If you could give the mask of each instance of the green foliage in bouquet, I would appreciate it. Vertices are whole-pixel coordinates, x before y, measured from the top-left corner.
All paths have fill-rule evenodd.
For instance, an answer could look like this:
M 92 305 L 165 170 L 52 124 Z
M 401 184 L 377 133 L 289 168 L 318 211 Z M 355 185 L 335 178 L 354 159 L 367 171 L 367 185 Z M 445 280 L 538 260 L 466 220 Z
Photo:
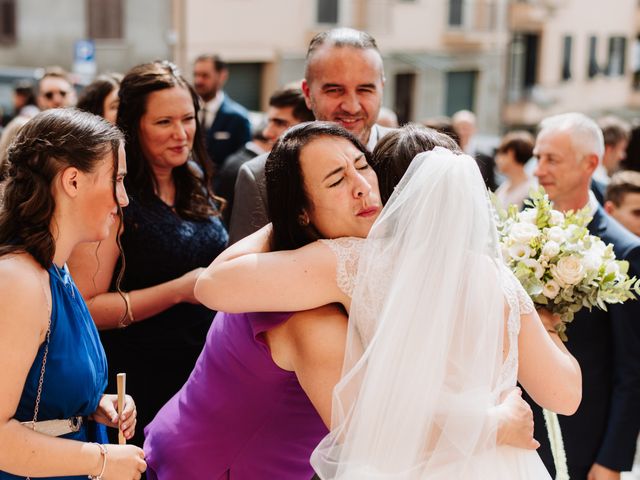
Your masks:
M 504 259 L 538 307 L 543 307 L 560 316 L 562 322 L 558 329 L 561 338 L 566 341 L 566 323 L 571 322 L 576 312 L 585 307 L 591 310 L 594 306 L 607 311 L 607 304 L 623 303 L 640 295 L 640 280 L 628 276 L 628 262 L 616 260 L 612 244 L 607 245 L 598 237 L 589 234 L 587 227 L 592 218 L 588 206 L 578 212 L 570 211 L 565 214 L 555 209 L 541 186 L 538 191 L 532 191 L 530 198 L 525 203 L 525 209 L 519 213 L 516 205 L 511 205 L 506 211 L 496 204 L 497 224 Z

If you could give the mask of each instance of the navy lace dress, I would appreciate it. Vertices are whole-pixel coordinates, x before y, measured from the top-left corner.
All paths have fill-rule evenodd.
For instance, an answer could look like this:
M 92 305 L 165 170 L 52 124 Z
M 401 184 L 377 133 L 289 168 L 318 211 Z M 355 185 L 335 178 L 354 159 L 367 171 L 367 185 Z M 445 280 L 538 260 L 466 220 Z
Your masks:
M 143 429 L 154 417 L 160 409 L 182 386 L 189 376 L 204 345 L 214 312 L 201 305 L 180 303 L 146 320 L 137 322 L 124 329 L 102 331 L 101 335 L 109 364 L 109 391 L 116 391 L 116 373 L 127 372 L 127 391 L 136 401 L 138 416 L 136 434 L 130 443 L 143 446 Z M 225 247 L 228 239 L 227 232 L 218 217 L 204 221 L 183 220 L 167 205 L 155 196 L 152 201 L 144 204 L 133 197 L 124 211 L 124 232 L 122 236 L 122 245 L 127 265 L 121 287 L 125 291 L 142 289 L 172 280 L 196 268 L 208 266 Z

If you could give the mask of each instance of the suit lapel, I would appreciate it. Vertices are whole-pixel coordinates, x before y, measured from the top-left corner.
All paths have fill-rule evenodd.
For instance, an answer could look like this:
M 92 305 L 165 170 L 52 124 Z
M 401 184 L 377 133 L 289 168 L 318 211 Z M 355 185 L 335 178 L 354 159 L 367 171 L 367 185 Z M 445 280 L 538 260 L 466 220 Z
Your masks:
M 588 225 L 588 229 L 591 234 L 600 237 L 605 233 L 606 229 L 606 215 L 603 210 L 601 206 L 599 205 L 596 211 L 592 220 Z

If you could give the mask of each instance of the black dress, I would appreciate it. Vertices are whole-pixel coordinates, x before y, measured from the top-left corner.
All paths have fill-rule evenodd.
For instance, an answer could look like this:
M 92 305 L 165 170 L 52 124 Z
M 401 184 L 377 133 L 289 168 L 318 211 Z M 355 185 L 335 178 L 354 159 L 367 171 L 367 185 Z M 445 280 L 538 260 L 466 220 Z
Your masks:
M 116 373 L 127 372 L 127 391 L 136 401 L 138 420 L 135 437 L 129 442 L 143 447 L 143 429 L 154 417 L 160 408 L 179 390 L 187 379 L 204 345 L 214 312 L 201 305 L 180 303 L 154 316 L 122 329 L 102 331 L 101 336 L 109 364 L 109 391 L 116 391 Z M 132 198 L 128 207 L 124 209 L 124 232 L 121 240 L 126 262 L 125 272 L 121 285 L 123 292 L 147 288 L 172 280 L 196 268 L 208 266 L 227 244 L 228 235 L 219 218 L 211 218 L 206 221 L 194 221 L 182 219 L 167 205 L 155 196 L 148 204 Z

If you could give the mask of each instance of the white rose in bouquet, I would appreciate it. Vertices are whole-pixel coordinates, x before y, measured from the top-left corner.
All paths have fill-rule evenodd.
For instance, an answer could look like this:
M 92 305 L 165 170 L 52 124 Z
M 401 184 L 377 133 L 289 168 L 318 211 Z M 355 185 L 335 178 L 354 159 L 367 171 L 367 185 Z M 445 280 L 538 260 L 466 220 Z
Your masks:
M 530 223 L 520 222 L 512 225 L 510 235 L 514 242 L 521 244 L 528 244 L 534 239 L 541 234 L 539 229 L 534 225 Z
M 586 275 L 588 275 L 598 271 L 603 262 L 602 255 L 596 251 L 590 250 L 585 253 L 585 254 L 581 261 Z
M 549 224 L 553 226 L 557 226 L 565 224 L 564 223 L 565 218 L 563 213 L 556 210 L 552 210 L 550 213 Z
M 563 243 L 567 237 L 567 233 L 562 227 L 558 226 L 553 226 L 546 231 L 548 239 L 558 244 Z
M 581 261 L 577 256 L 571 255 L 571 256 L 560 258 L 557 264 L 551 267 L 551 272 L 554 278 L 559 281 L 560 284 L 565 286 L 578 284 L 585 276 L 584 268 Z
M 519 212 L 518 217 L 520 221 L 525 223 L 536 224 L 537 216 L 537 209 L 535 208 L 530 208 Z
M 554 241 L 550 240 L 543 245 L 542 250 L 542 252 L 541 250 L 542 255 L 550 259 L 554 257 L 559 254 L 560 250 L 560 247 L 558 243 Z

